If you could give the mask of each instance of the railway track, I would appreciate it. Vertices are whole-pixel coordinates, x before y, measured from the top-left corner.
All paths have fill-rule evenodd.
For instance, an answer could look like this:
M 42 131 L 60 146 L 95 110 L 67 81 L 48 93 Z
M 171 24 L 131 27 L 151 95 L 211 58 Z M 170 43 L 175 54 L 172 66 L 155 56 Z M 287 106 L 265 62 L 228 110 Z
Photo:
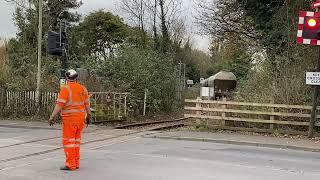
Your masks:
M 23 142 L 11 144 L 10 145 L 0 146 L 0 149 L 16 146 L 20 145 L 24 145 L 28 144 L 41 142 L 55 139 L 59 139 L 62 137 L 60 136 L 54 136 L 56 137 L 51 137 L 47 138 L 37 139 Z M 12 127 L 15 128 L 24 128 L 29 129 L 31 128 L 27 127 L 20 126 L 18 127 Z M 35 129 L 47 129 L 51 130 L 55 128 L 49 129 L 51 128 L 42 128 L 38 127 Z M 84 134 L 91 133 L 95 132 L 96 130 L 89 132 L 84 132 Z M 57 129 L 60 130 L 62 129 Z M 32 129 L 34 129 L 33 127 Z
M 157 121 L 143 122 L 130 124 L 122 125 L 115 127 L 115 129 L 122 129 L 139 130 L 148 130 L 146 131 L 158 130 L 174 128 L 181 127 L 185 125 L 185 120 L 189 119 L 187 118 L 178 118 L 180 119 L 167 120 L 161 121 Z
M 13 157 L 5 159 L 0 160 L 0 163 L 4 163 L 12 161 L 19 160 L 27 158 L 41 155 L 46 154 L 60 150 L 64 149 L 63 148 L 62 146 L 60 147 L 58 147 L 43 151 L 32 153 L 24 155 Z M 126 136 L 137 134 L 144 132 L 145 131 L 133 131 L 135 132 L 130 132 L 122 134 L 117 136 L 105 138 L 91 140 L 89 141 L 83 142 L 82 145 L 91 144 L 97 142 L 101 142 L 110 140 L 115 139 Z M 38 141 L 34 141 L 32 142 L 37 142 L 44 141 L 44 139 L 42 139 Z M 60 137 L 56 137 L 55 138 L 51 138 L 51 139 L 62 138 Z M 24 143 L 20 143 L 19 145 L 21 145 Z M 31 142 L 26 142 L 29 143 Z
M 135 131 L 131 131 L 123 134 L 112 137 L 103 138 L 91 140 L 86 142 L 83 142 L 82 145 L 91 144 L 97 142 L 101 142 L 115 139 L 136 134 L 137 135 L 141 133 L 150 131 L 154 130 L 158 130 L 171 128 L 180 127 L 184 125 L 183 119 L 184 120 L 188 119 L 186 118 L 180 118 L 180 119 L 161 121 L 148 122 L 131 124 L 126 125 L 118 126 L 118 129 L 135 129 Z M 0 163 L 4 163 L 12 161 L 19 160 L 27 158 L 41 155 L 46 154 L 57 151 L 63 149 L 63 147 L 57 147 L 47 150 L 23 155 L 0 160 Z M 39 142 L 49 140 L 61 138 L 62 137 L 54 137 L 50 138 L 47 138 L 35 140 L 30 141 L 21 143 L 14 144 L 0 147 L 0 148 L 4 148 L 21 145 Z

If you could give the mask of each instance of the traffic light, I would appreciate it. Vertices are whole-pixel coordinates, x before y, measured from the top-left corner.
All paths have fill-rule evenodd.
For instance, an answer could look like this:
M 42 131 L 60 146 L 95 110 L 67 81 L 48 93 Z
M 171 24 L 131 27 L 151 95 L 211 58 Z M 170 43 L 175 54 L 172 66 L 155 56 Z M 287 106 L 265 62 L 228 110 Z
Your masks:
M 48 34 L 48 53 L 51 55 L 63 56 L 65 51 L 66 50 L 68 46 L 67 37 L 65 32 L 60 33 L 62 34 L 53 31 L 49 31 Z
M 316 12 L 312 12 L 302 11 L 301 10 L 299 18 L 299 22 L 297 36 L 297 43 L 300 44 L 319 45 L 320 45 L 320 13 Z
M 56 32 L 52 31 L 49 31 L 48 36 L 48 53 L 51 55 L 56 55 L 61 56 L 63 51 L 62 50 L 60 46 L 60 34 Z

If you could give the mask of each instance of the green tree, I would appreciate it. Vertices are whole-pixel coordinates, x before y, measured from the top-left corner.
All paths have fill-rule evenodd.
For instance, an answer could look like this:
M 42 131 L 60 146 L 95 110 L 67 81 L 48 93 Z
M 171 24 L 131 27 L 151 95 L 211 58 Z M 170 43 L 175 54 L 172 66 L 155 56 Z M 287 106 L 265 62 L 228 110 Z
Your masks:
M 121 49 L 115 57 L 111 58 L 109 62 L 104 62 L 98 72 L 99 76 L 103 77 L 109 85 L 109 89 L 113 88 L 119 91 L 130 92 L 130 103 L 133 107 L 133 109 L 142 109 L 142 105 L 145 89 L 149 89 L 148 98 L 148 106 L 149 110 L 156 111 L 162 110 L 165 111 L 169 111 L 174 110 L 175 104 L 176 70 L 171 56 L 155 52 L 151 49 L 143 49 L 131 47 Z
M 36 77 L 35 70 L 37 66 L 37 49 L 38 5 L 38 0 L 27 1 L 28 5 L 24 8 L 18 6 L 14 15 L 14 20 L 17 27 L 17 34 L 16 38 L 11 39 L 8 43 L 9 58 L 10 74 L 15 74 L 8 84 L 10 88 L 19 89 L 25 88 L 31 90 L 35 89 L 35 81 Z M 65 0 L 61 1 L 51 0 L 45 0 L 43 7 L 43 54 L 43 65 L 42 74 L 46 77 L 42 79 L 44 80 L 52 81 L 57 70 L 57 61 L 54 62 L 52 57 L 47 56 L 46 43 L 47 45 L 46 35 L 49 30 L 58 30 L 58 18 L 62 18 L 69 22 L 77 22 L 79 19 L 79 15 L 68 10 L 77 8 L 82 4 L 75 0 Z M 45 81 L 42 87 L 47 84 Z M 45 86 L 49 88 L 53 86 Z M 51 89 L 57 88 L 56 86 Z
M 217 45 L 221 46 L 221 49 L 214 47 L 211 49 L 212 57 L 212 67 L 210 70 L 216 73 L 222 70 L 230 71 L 234 73 L 239 80 L 243 80 L 246 79 L 247 75 L 252 67 L 253 67 L 252 59 L 248 53 L 246 47 L 238 42 L 234 41 L 232 42 L 226 41 Z
M 123 21 L 123 19 L 118 16 L 113 15 L 111 12 L 105 12 L 101 10 L 94 12 L 85 17 L 84 21 L 80 23 L 79 27 L 75 29 L 79 32 L 76 35 L 75 40 L 73 46 L 82 48 L 78 49 L 83 51 L 89 55 L 96 55 L 102 57 L 106 60 L 106 59 L 114 54 L 114 50 L 122 43 L 125 41 L 128 34 L 128 27 Z

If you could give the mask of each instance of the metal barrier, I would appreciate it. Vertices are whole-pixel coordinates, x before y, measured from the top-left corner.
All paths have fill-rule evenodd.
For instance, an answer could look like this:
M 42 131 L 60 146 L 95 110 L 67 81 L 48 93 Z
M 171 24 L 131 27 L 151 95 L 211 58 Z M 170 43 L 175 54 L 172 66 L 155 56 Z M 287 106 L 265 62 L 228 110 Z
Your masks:
M 128 108 L 127 103 L 128 93 L 107 92 L 90 92 L 91 100 L 91 107 L 96 111 L 93 114 L 94 121 L 95 123 L 102 122 L 118 120 L 124 120 L 127 118 L 128 112 Z

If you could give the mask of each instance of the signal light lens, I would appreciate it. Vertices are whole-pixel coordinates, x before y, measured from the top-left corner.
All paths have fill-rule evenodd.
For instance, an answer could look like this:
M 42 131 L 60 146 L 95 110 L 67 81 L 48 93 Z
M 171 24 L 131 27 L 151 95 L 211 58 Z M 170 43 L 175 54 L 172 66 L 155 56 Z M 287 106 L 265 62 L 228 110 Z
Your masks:
M 316 20 L 312 18 L 313 19 L 309 19 L 307 23 L 308 23 L 308 26 L 312 28 L 315 27 L 316 27 L 317 23 L 317 21 Z

